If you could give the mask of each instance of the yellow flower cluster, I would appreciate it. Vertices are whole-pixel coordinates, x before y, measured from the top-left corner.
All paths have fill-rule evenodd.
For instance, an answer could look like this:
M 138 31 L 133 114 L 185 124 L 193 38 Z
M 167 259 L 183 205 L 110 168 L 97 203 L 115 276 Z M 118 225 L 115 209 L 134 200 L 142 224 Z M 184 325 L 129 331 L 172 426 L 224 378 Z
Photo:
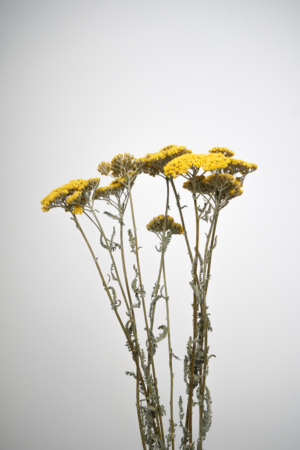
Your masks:
M 207 195 L 213 194 L 216 199 L 221 200 L 227 199 L 228 200 L 241 195 L 243 192 L 242 187 L 242 183 L 231 175 L 226 173 L 227 174 L 213 174 L 207 177 L 203 176 L 198 176 L 193 179 L 188 181 L 183 184 L 183 188 L 184 188 L 194 193 L 209 194 Z
M 196 175 L 201 168 L 205 171 L 213 171 L 218 169 L 222 169 L 227 167 L 230 161 L 231 160 L 220 153 L 213 153 L 208 155 L 200 154 L 190 154 L 181 156 L 175 159 L 167 164 L 164 169 L 166 176 L 171 176 L 175 178 L 180 175 L 188 175 L 190 178 Z M 191 169 L 192 174 L 188 173 Z
M 94 199 L 106 199 L 111 195 L 115 196 L 119 196 L 123 193 L 125 189 L 127 189 L 125 177 L 121 177 L 114 180 L 108 185 L 97 189 L 94 194 Z M 126 176 L 131 178 L 131 185 L 132 187 L 134 183 L 136 178 L 136 173 L 134 174 L 130 173 Z
M 171 228 L 172 234 L 179 234 L 179 235 L 183 233 L 184 231 L 182 226 L 181 225 L 181 224 L 174 222 L 173 224 L 172 222 Z
M 221 153 L 225 156 L 227 157 L 231 157 L 235 155 L 236 154 L 232 151 L 224 147 L 215 147 L 210 150 L 209 149 L 209 153 Z
M 134 156 L 129 153 L 125 153 L 123 154 L 119 154 L 114 157 L 110 163 L 106 162 L 101 162 L 98 166 L 98 170 L 102 175 L 107 175 L 111 172 L 112 176 L 117 177 L 124 176 L 124 175 L 137 170 L 138 166 L 137 160 Z
M 99 184 L 100 180 L 99 178 L 92 178 L 87 180 L 80 179 L 72 180 L 68 183 L 60 187 L 55 189 L 49 194 L 41 201 L 42 209 L 44 212 L 48 212 L 51 209 L 57 207 L 81 207 L 85 205 L 87 201 L 92 190 L 96 188 Z M 80 214 L 80 209 L 76 209 L 75 214 Z
M 154 232 L 157 233 L 161 233 L 164 231 L 165 221 L 165 217 L 164 215 L 160 215 L 156 217 L 155 217 L 150 221 L 146 227 L 148 231 Z M 166 226 L 166 231 L 170 230 L 174 234 L 182 234 L 183 230 L 182 226 L 178 223 L 174 222 L 174 220 L 171 216 L 167 215 Z
M 224 172 L 227 172 L 233 175 L 237 173 L 240 173 L 245 176 L 246 175 L 257 170 L 257 165 L 252 163 L 248 163 L 244 161 L 236 159 L 230 158 L 230 162 Z
M 101 161 L 103 162 L 99 163 L 97 170 L 103 175 L 108 175 L 110 173 L 111 167 L 110 163 L 108 162 Z
M 157 175 L 161 173 L 164 174 L 163 170 L 166 164 L 167 164 L 175 158 L 177 158 L 182 155 L 192 153 L 192 151 L 187 149 L 183 146 L 170 145 L 163 148 L 158 152 L 154 153 L 150 153 L 143 157 L 138 160 L 141 164 L 141 171 L 150 175 L 153 176 Z

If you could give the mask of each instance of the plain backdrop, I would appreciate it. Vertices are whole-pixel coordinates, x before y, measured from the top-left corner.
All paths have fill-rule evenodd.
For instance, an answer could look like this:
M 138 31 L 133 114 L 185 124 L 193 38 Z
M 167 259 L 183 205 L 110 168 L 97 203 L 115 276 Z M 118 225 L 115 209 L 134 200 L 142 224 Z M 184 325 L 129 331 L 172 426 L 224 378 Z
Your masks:
M 106 297 L 93 262 L 81 236 L 62 209 L 42 213 L 40 202 L 51 190 L 77 178 L 97 177 L 97 164 L 125 151 L 140 157 L 170 144 L 185 145 L 195 153 L 204 153 L 217 145 L 233 150 L 238 158 L 258 164 L 258 170 L 246 178 L 243 195 L 223 209 L 218 226 L 218 246 L 214 252 L 208 302 L 213 331 L 209 337 L 212 357 L 208 382 L 212 397 L 213 421 L 204 446 L 205 450 L 297 450 L 300 446 L 299 421 L 300 382 L 299 345 L 299 193 L 300 110 L 299 93 L 300 3 L 295 0 L 112 0 L 108 1 L 2 0 L 0 7 L 1 59 L 1 185 L 0 450 L 55 450 L 141 449 L 135 402 L 135 380 L 124 372 L 136 370 L 125 345 L 125 338 Z M 187 341 L 192 332 L 191 311 L 190 266 L 182 237 L 175 236 L 166 255 L 173 351 L 182 361 L 174 360 L 176 449 L 180 446 L 178 399 L 182 395 L 186 406 L 183 361 Z M 157 275 L 159 256 L 153 246 L 158 243 L 145 227 L 152 217 L 164 212 L 165 184 L 162 178 L 139 177 L 133 191 L 140 241 L 143 278 L 148 298 Z M 156 362 L 161 399 L 167 411 L 164 426 L 167 433 L 169 413 L 169 376 L 167 340 L 160 342 Z M 82 220 L 107 274 L 109 264 L 91 226 Z M 193 217 L 190 193 L 182 192 L 185 211 L 192 239 Z M 164 302 L 158 304 L 154 332 L 167 321 Z M 100 214 L 109 235 L 113 223 Z M 170 214 L 179 221 L 173 197 Z M 128 259 L 132 279 L 132 253 Z M 182 179 L 175 182 L 181 190 Z M 108 183 L 101 175 L 101 185 Z

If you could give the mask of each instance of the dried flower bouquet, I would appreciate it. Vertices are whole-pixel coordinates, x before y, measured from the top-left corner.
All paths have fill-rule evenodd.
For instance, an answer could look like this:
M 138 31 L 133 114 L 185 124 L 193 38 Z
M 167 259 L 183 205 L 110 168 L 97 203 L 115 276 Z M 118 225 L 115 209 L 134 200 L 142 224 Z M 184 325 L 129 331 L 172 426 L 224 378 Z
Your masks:
M 220 211 L 233 199 L 241 195 L 244 180 L 247 174 L 257 170 L 257 165 L 232 158 L 235 154 L 227 148 L 214 147 L 206 154 L 194 154 L 183 146 L 169 145 L 156 153 L 148 154 L 142 158 L 136 158 L 128 153 L 116 155 L 111 162 L 101 162 L 98 167 L 100 174 L 112 177 L 113 181 L 107 186 L 99 187 L 100 178 L 73 180 L 59 188 L 55 189 L 41 201 L 43 212 L 59 207 L 70 213 L 91 254 L 112 308 L 125 336 L 126 344 L 135 364 L 135 372 L 125 372 L 136 379 L 136 406 L 140 433 L 143 449 L 157 450 L 175 449 L 175 434 L 173 390 L 173 358 L 180 359 L 173 354 L 171 343 L 171 330 L 169 316 L 169 301 L 165 268 L 165 255 L 173 235 L 184 235 L 189 257 L 192 277 L 189 288 L 192 296 L 192 335 L 187 342 L 187 353 L 184 358 L 184 380 L 186 384 L 187 406 L 184 414 L 182 397 L 179 398 L 180 420 L 182 435 L 180 449 L 203 449 L 203 442 L 211 424 L 211 397 L 206 382 L 210 357 L 208 342 L 208 332 L 211 328 L 207 307 L 207 295 L 211 270 L 212 254 L 217 242 L 216 229 Z M 139 255 L 139 248 L 132 192 L 136 178 L 142 174 L 163 177 L 166 181 L 166 198 L 165 213 L 154 218 L 146 225 L 149 231 L 156 234 L 160 244 L 156 249 L 161 254 L 158 275 L 147 307 Z M 158 344 L 164 338 L 168 339 L 170 378 L 170 414 L 168 434 L 164 432 L 163 417 L 166 413 L 164 407 L 160 402 L 154 359 Z M 111 262 L 109 281 L 104 280 L 104 273 L 78 218 L 82 214 L 86 215 L 98 230 L 103 251 L 108 252 Z M 196 242 L 192 248 L 189 240 L 180 199 L 173 180 L 179 176 L 186 178 L 182 188 L 190 190 L 195 216 Z M 119 244 L 115 240 L 115 226 L 110 239 L 105 233 L 99 218 L 98 203 L 107 203 L 116 210 L 116 214 L 105 212 L 119 226 Z M 131 251 L 135 256 L 133 282 L 126 265 L 124 246 L 124 213 L 129 206 L 131 214 L 132 229 L 127 229 Z M 159 299 L 165 299 L 168 324 L 159 326 L 161 334 L 155 338 L 153 330 L 156 304 Z M 135 308 L 142 308 L 147 335 L 145 351 L 140 344 L 135 313 Z M 170 186 L 175 197 L 181 223 L 177 223 L 168 215 Z M 193 407 L 198 407 L 199 419 L 197 444 L 192 440 L 196 433 L 192 427 Z M 200 219 L 208 224 L 203 250 L 199 248 Z M 121 300 L 117 298 L 118 289 L 124 302 L 127 317 L 124 322 L 120 315 Z M 114 256 L 115 250 L 120 252 L 121 268 L 117 266 Z M 197 396 L 194 402 L 194 390 Z

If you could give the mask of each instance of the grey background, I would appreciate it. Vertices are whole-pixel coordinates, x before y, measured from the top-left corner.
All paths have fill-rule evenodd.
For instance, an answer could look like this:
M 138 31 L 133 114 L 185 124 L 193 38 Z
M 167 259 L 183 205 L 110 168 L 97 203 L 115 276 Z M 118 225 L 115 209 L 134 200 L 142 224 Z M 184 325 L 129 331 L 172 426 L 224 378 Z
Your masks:
M 122 332 L 105 296 L 93 262 L 77 230 L 64 212 L 59 210 L 42 213 L 39 201 L 53 189 L 74 179 L 98 176 L 97 164 L 119 153 L 130 152 L 139 157 L 170 144 L 185 145 L 196 153 L 203 153 L 215 146 L 224 146 L 233 150 L 238 158 L 258 164 L 258 170 L 246 179 L 243 196 L 235 200 L 222 213 L 218 227 L 219 242 L 213 258 L 209 301 L 213 331 L 210 335 L 211 352 L 218 356 L 212 360 L 208 381 L 213 401 L 213 423 L 205 444 L 205 450 L 229 449 L 234 450 L 295 450 L 299 448 L 299 245 L 298 185 L 300 104 L 299 99 L 299 1 L 268 1 L 166 1 L 10 1 L 1 1 L 1 201 L 2 218 L 1 222 L 0 407 L 0 450 L 54 450 L 141 449 L 135 405 L 135 381 L 123 373 L 134 369 Z M 183 359 L 187 340 L 191 333 L 191 311 L 190 270 L 183 239 L 175 236 L 166 257 L 170 296 L 172 346 L 175 354 Z M 142 176 L 137 181 L 134 192 L 140 240 L 143 278 L 146 289 L 150 294 L 157 273 L 158 255 L 154 250 L 155 238 L 144 229 L 150 218 L 164 212 L 164 180 Z M 156 364 L 162 401 L 169 417 L 169 372 L 166 340 L 159 345 Z M 182 362 L 175 360 L 175 420 L 179 425 L 178 400 L 180 394 L 186 399 Z M 91 228 L 83 221 L 103 265 L 107 262 Z M 191 198 L 183 192 L 183 201 L 190 206 L 184 210 L 191 230 L 193 225 Z M 155 327 L 165 322 L 165 307 L 162 302 L 157 309 Z M 172 199 L 170 212 L 178 222 L 179 218 Z M 177 427 L 177 449 L 182 433 Z M 109 232 L 112 224 L 105 220 L 105 229 Z M 102 186 L 108 182 L 101 176 Z

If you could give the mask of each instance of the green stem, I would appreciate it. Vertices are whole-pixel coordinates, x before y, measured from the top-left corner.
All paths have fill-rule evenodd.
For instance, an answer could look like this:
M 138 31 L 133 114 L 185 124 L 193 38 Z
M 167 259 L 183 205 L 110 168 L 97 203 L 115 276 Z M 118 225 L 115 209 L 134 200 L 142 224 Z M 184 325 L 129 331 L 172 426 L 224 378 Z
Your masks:
M 140 408 L 139 391 L 139 377 L 138 370 L 139 358 L 137 354 L 137 361 L 136 380 L 136 404 L 138 419 L 140 432 L 143 448 L 145 450 L 147 450 L 143 431 L 143 426 L 141 416 Z
M 170 328 L 169 307 L 169 299 L 168 297 L 167 286 L 165 268 L 165 263 L 163 258 L 163 270 L 164 284 L 166 300 L 167 321 L 168 331 L 168 336 L 169 356 L 170 378 L 170 414 L 171 422 L 172 444 L 172 450 L 173 450 L 175 449 L 174 444 L 175 446 L 174 439 L 174 427 L 173 406 L 173 377 L 174 379 L 172 364 L 172 354 L 171 339 Z
M 170 179 L 166 178 L 167 190 L 167 195 L 165 211 L 164 229 L 163 230 L 161 248 L 162 248 L 161 255 L 159 271 L 158 276 L 155 293 L 154 294 L 154 298 L 157 296 L 163 265 L 164 258 L 164 254 L 163 250 L 164 246 L 166 231 L 167 216 L 169 205 L 169 180 Z M 156 304 L 154 304 L 153 309 L 153 321 L 151 325 L 151 331 L 153 331 L 154 321 L 155 310 Z
M 184 235 L 187 247 L 191 262 L 193 261 L 192 253 L 191 250 L 188 238 L 184 220 L 182 212 L 182 208 L 180 204 L 179 194 L 177 193 L 173 178 L 171 176 L 170 179 L 173 190 L 176 200 L 177 205 L 179 212 L 181 220 L 181 223 L 184 231 Z
M 143 293 L 143 286 L 142 282 L 140 265 L 139 256 L 138 246 L 137 233 L 135 221 L 134 211 L 132 198 L 130 184 L 128 188 L 129 192 L 129 195 L 131 208 L 132 218 L 136 248 L 136 259 L 138 271 L 139 279 L 139 283 Z M 150 336 L 146 310 L 145 303 L 145 294 L 142 294 L 142 300 L 144 316 L 145 321 L 148 340 L 149 344 L 149 348 L 150 354 L 153 373 L 153 378 L 156 394 L 158 396 L 157 380 L 156 378 L 154 362 L 153 356 Z M 163 425 L 160 407 L 159 406 L 158 416 L 159 414 L 160 432 L 160 436 L 164 443 L 165 444 Z M 158 403 L 159 405 L 159 400 Z M 157 416 L 157 412 L 156 413 Z
M 218 217 L 218 209 L 219 205 L 217 203 L 214 215 L 214 219 L 211 227 L 212 231 L 212 235 L 210 241 L 210 259 L 207 268 L 207 272 L 204 271 L 204 280 L 206 284 L 203 300 L 204 322 L 204 327 L 202 335 L 202 342 L 204 340 L 204 354 L 203 371 L 201 379 L 200 389 L 200 393 L 202 401 L 199 405 L 199 450 L 202 450 L 203 434 L 203 425 L 204 403 L 204 398 L 206 379 L 206 375 L 208 360 L 208 333 L 207 312 L 206 301 L 211 265 L 213 248 Z M 206 244 L 206 250 L 205 259 L 207 259 L 207 250 L 208 246 Z M 208 244 L 211 233 L 210 232 L 207 238 L 207 242 Z
M 192 414 L 193 392 L 193 386 L 194 368 L 195 362 L 196 344 L 197 343 L 193 342 L 192 356 L 190 370 L 191 374 L 190 375 L 189 391 L 188 406 L 188 410 L 186 418 L 186 426 L 190 430 L 189 442 L 191 447 L 192 443 Z M 194 196 L 194 207 L 196 222 L 196 240 L 195 253 L 196 263 L 193 276 L 193 280 L 196 286 L 197 274 L 198 253 L 199 243 L 199 221 L 198 214 L 197 201 Z M 197 301 L 195 293 L 193 296 L 193 341 L 195 341 L 197 337 Z

